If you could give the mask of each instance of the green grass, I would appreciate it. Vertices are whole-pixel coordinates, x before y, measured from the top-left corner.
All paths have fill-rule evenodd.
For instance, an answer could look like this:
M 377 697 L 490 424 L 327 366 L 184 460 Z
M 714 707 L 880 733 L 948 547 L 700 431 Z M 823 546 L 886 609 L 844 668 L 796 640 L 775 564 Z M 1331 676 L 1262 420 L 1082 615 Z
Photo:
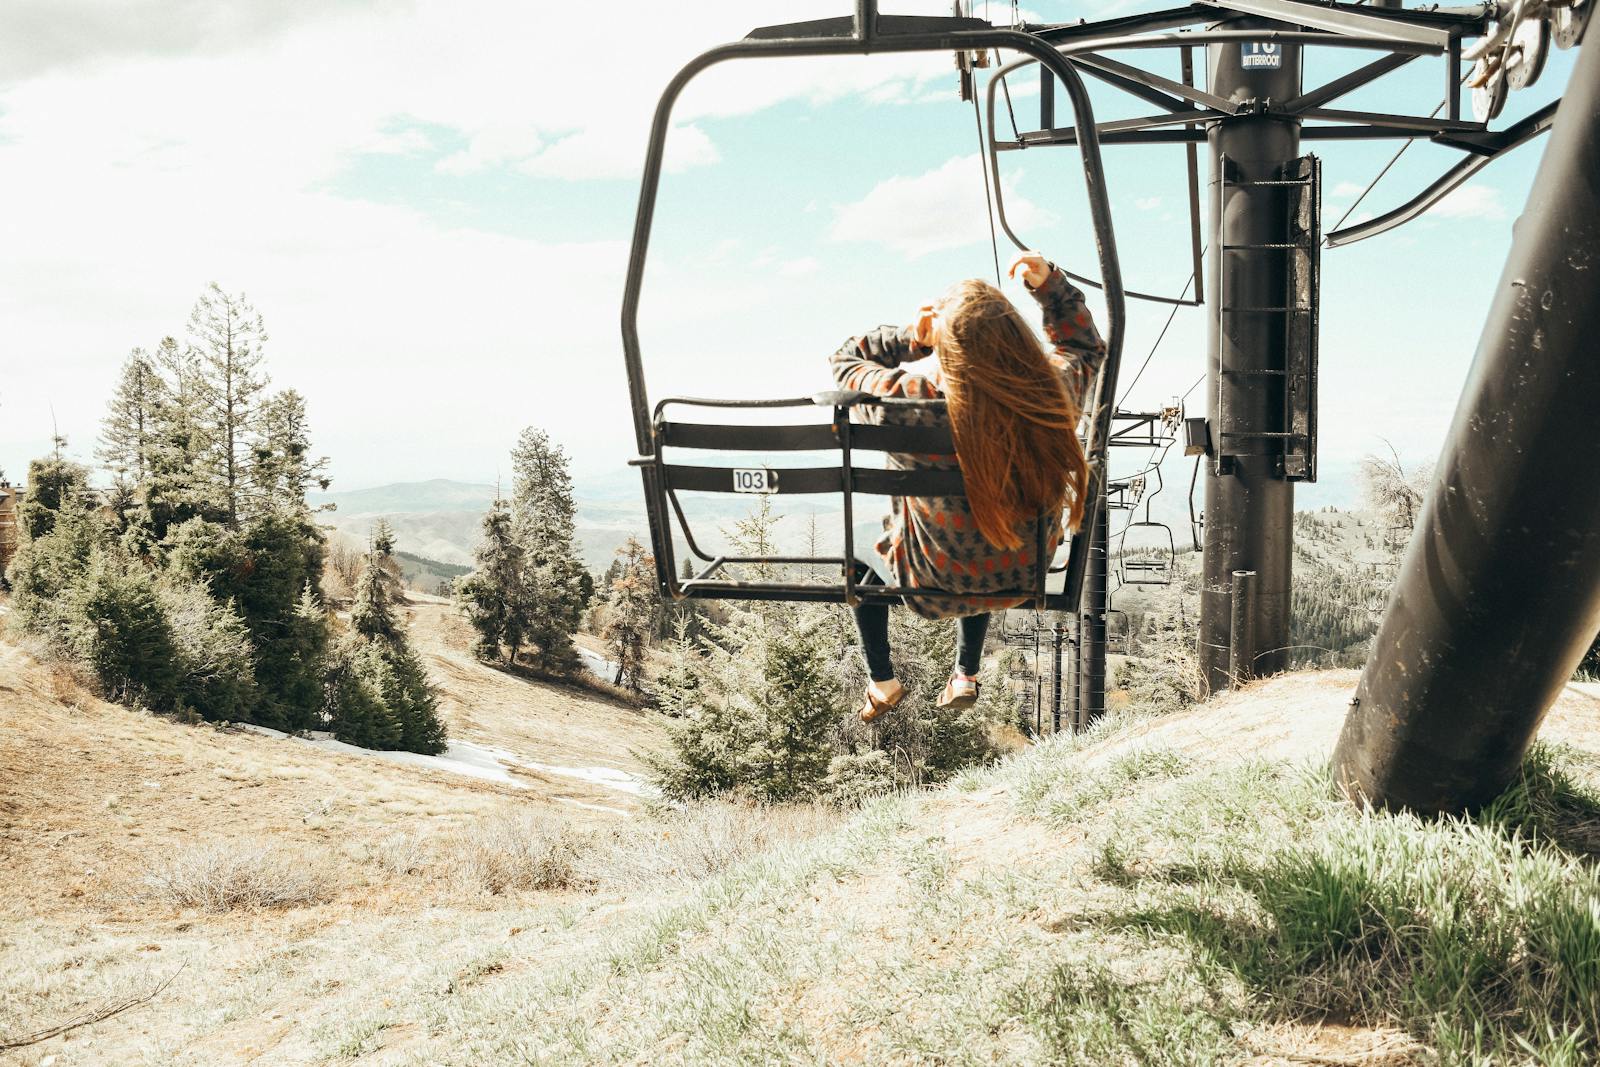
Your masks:
M 1402 1031 L 1414 1041 L 1416 1063 L 1591 1063 L 1600 1044 L 1600 885 L 1590 854 L 1573 850 L 1600 812 L 1587 760 L 1570 751 L 1538 746 L 1513 790 L 1474 819 L 1435 820 L 1360 811 L 1337 797 L 1326 770 L 1259 761 L 1219 767 L 1160 747 L 1129 748 L 1084 768 L 1083 750 L 1118 728 L 1061 741 L 960 781 L 948 796 L 1001 785 L 1013 796 L 1017 831 L 1030 822 L 1064 841 L 1060 850 L 994 865 L 952 848 L 911 795 L 877 802 L 841 829 L 755 856 L 627 925 L 593 958 L 437 995 L 432 1039 L 409 1062 L 893 1063 L 1222 1064 L 1283 1052 L 1284 1032 L 1330 1022 L 1381 1034 Z

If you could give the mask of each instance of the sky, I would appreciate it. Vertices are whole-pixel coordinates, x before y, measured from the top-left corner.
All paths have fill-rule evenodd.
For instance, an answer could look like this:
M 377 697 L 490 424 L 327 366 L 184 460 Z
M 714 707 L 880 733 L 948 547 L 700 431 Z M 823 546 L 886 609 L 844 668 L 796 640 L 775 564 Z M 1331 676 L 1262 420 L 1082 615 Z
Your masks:
M 661 88 L 693 54 L 763 25 L 846 13 L 843 0 L 744 0 L 675 5 L 626 1 L 595 9 L 482 0 L 129 0 L 9 0 L 0 20 L 0 471 L 17 480 L 59 427 L 76 456 L 90 460 L 105 402 L 128 350 L 181 334 L 194 301 L 210 281 L 247 296 L 267 320 L 270 375 L 307 396 L 316 450 L 329 456 L 336 489 L 438 477 L 493 482 L 520 428 L 539 425 L 569 450 L 579 482 L 615 475 L 633 452 L 618 319 L 647 128 Z M 639 322 L 651 393 L 754 397 L 806 394 L 827 385 L 825 358 L 847 337 L 882 322 L 902 322 L 956 279 L 995 272 L 972 108 L 959 102 L 949 55 L 726 63 L 692 83 L 675 110 Z M 1493 165 L 1420 222 L 1323 257 L 1321 450 L 1325 485 L 1301 489 L 1307 503 L 1349 501 L 1354 461 L 1389 444 L 1412 463 L 1436 454 L 1474 350 L 1543 141 Z M 1133 288 L 1176 294 L 1190 275 L 1183 150 L 1170 147 L 1107 147 L 1107 175 L 1126 283 Z M 1075 150 L 1044 149 L 1002 156 L 1000 180 L 1013 226 L 1028 244 L 1085 274 L 1096 271 Z M 1126 403 L 1148 407 L 1185 393 L 1204 367 L 1204 312 L 1180 311 Z M 1392 155 L 1395 143 L 1321 143 L 1329 228 Z M 1439 60 L 1422 59 L 1348 100 L 1348 107 L 1426 113 L 1439 98 Z M 1405 153 L 1352 219 L 1402 203 L 1459 157 L 1425 142 Z M 1169 309 L 1131 302 L 1125 359 L 1129 378 L 1151 350 Z M 1572 57 L 1556 52 L 1539 85 L 1513 96 L 1499 127 L 1559 94 Z M 1051 21 L 1124 14 L 1156 4 L 1029 2 L 1023 17 Z M 1308 61 L 1308 80 L 1352 68 L 1359 53 Z M 1099 118 L 1128 116 L 1143 106 L 1097 91 Z M 889 12 L 948 14 L 944 0 L 901 0 Z M 1037 103 L 1022 82 L 1013 98 L 1024 127 L 1036 121 Z M 1009 23 L 1010 7 L 994 2 L 989 18 Z

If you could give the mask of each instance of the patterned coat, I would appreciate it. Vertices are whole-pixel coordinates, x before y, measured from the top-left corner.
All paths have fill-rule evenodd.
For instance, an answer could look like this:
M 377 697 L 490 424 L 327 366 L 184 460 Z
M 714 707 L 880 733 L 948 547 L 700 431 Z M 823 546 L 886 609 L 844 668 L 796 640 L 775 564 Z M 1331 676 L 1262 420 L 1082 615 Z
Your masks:
M 1019 532 L 1024 546 L 1019 550 L 997 550 L 982 537 L 964 497 L 894 498 L 883 523 L 885 532 L 874 547 L 892 583 L 910 588 L 929 587 L 972 596 L 908 598 L 907 605 L 921 616 L 933 619 L 972 615 L 1016 606 L 1024 600 L 983 595 L 1001 591 L 1034 588 L 1037 520 L 1029 520 Z M 925 399 L 942 397 L 936 370 L 931 377 L 909 372 L 899 365 L 929 355 L 932 350 L 912 343 L 906 328 L 883 326 L 846 342 L 830 359 L 838 385 L 886 397 Z M 1053 263 L 1050 275 L 1032 294 L 1041 306 L 1046 333 L 1055 350 L 1048 355 L 1071 395 L 1081 406 L 1107 353 L 1082 294 Z M 857 409 L 868 422 L 949 427 L 944 411 L 869 406 Z M 955 455 L 889 453 L 888 466 L 893 469 L 960 469 Z M 1047 559 L 1053 556 L 1062 534 L 1059 516 L 1046 534 Z

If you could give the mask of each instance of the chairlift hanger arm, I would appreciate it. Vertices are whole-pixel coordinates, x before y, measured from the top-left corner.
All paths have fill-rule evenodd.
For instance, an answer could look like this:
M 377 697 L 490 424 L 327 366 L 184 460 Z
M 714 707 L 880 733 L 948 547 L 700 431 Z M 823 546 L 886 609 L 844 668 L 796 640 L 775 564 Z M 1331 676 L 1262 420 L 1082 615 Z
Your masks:
M 1500 146 L 1489 154 L 1472 154 L 1463 159 L 1410 201 L 1378 217 L 1326 234 L 1326 241 L 1329 247 L 1345 246 L 1389 231 L 1421 215 L 1495 159 L 1550 129 L 1560 99 L 1550 103 L 1502 132 Z

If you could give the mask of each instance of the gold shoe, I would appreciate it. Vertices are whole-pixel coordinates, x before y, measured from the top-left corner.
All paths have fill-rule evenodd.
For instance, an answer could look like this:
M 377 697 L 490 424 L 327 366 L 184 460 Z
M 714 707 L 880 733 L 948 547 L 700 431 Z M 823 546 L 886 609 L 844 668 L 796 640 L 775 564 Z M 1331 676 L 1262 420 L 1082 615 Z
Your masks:
M 883 700 L 874 693 L 870 683 L 865 690 L 865 702 L 858 712 L 861 721 L 869 723 L 874 721 L 884 714 L 893 710 L 904 697 L 905 691 L 903 685 L 891 700 Z
M 976 679 L 970 679 L 952 676 L 936 702 L 938 707 L 960 710 L 970 707 L 976 703 L 979 697 L 980 686 Z

